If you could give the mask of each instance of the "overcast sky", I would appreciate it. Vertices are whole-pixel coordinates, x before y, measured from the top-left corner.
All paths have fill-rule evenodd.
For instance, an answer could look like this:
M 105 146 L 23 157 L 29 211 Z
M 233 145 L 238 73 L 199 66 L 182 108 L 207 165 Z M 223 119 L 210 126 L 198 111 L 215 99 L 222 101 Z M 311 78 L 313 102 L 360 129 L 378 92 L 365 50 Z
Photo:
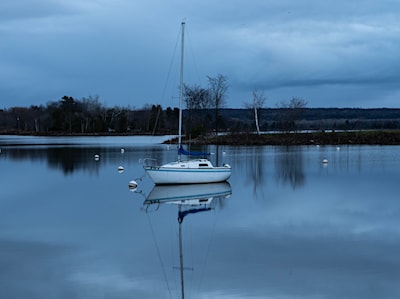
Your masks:
M 0 0 L 0 108 L 46 104 L 67 95 L 78 99 L 98 95 L 100 102 L 111 107 L 115 105 L 139 108 L 146 104 L 160 104 L 164 107 L 177 106 L 177 94 L 176 71 L 169 71 L 179 34 L 181 20 L 186 22 L 186 54 L 185 83 L 207 87 L 207 76 L 215 77 L 220 73 L 228 78 L 227 108 L 240 108 L 252 99 L 252 91 L 257 90 L 263 93 L 267 99 L 265 107 L 273 107 L 294 97 L 304 99 L 310 107 L 360 107 L 365 108 L 400 107 L 400 0 L 331 1 L 309 0 L 236 0 L 227 1 L 193 0 L 189 1 L 135 0 Z

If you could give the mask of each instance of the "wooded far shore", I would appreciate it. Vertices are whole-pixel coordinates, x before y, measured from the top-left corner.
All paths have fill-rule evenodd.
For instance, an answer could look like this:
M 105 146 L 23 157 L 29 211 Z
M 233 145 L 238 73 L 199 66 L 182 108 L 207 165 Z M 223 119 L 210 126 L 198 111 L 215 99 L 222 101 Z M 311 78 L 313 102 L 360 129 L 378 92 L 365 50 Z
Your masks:
M 373 109 L 351 108 L 293 108 L 284 108 L 236 109 L 221 108 L 217 109 L 186 109 L 182 111 L 184 121 L 182 131 L 187 138 L 186 143 L 204 145 L 210 144 L 231 145 L 292 145 L 331 144 L 335 145 L 344 144 L 400 145 L 400 108 L 379 108 Z M 109 108 L 103 107 L 97 100 L 78 101 L 68 97 L 64 97 L 59 102 L 50 103 L 45 107 L 31 107 L 0 110 L 0 135 L 62 136 L 154 136 L 177 135 L 179 110 L 154 105 L 145 109 L 137 110 L 122 109 L 117 107 Z M 167 141 L 172 143 L 177 141 Z

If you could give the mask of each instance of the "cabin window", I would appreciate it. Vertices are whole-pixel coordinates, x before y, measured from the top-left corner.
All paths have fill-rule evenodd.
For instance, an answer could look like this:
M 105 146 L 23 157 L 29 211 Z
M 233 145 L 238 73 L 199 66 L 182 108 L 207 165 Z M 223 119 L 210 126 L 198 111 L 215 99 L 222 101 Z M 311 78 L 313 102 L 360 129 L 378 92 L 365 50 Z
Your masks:
M 199 163 L 199 167 L 207 167 L 210 166 L 206 163 Z

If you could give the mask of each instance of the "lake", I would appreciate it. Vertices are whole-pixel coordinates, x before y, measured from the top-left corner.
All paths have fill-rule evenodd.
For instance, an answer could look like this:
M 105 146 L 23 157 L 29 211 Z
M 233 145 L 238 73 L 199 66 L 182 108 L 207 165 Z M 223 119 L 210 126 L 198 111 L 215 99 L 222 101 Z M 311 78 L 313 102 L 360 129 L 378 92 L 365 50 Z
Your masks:
M 400 146 L 315 146 L 287 147 L 262 146 L 256 147 L 210 146 L 211 160 L 216 164 L 229 163 L 233 170 L 229 183 L 222 186 L 199 186 L 194 192 L 210 194 L 213 200 L 202 210 L 193 205 L 180 224 L 178 220 L 180 206 L 172 204 L 143 204 L 157 188 L 144 173 L 140 159 L 152 157 L 164 162 L 176 159 L 176 145 L 162 145 L 163 137 L 39 137 L 0 136 L 0 298 L 14 299 L 59 298 L 181 298 L 183 274 L 185 298 L 314 298 L 400 298 Z M 185 194 L 182 186 L 172 191 L 158 190 L 162 194 Z M 215 188 L 229 189 L 223 196 L 212 197 Z M 181 228 L 183 268 L 180 260 L 179 232 Z M 133 179 L 139 184 L 136 190 L 129 189 L 128 184 Z M 125 171 L 117 171 L 122 165 Z

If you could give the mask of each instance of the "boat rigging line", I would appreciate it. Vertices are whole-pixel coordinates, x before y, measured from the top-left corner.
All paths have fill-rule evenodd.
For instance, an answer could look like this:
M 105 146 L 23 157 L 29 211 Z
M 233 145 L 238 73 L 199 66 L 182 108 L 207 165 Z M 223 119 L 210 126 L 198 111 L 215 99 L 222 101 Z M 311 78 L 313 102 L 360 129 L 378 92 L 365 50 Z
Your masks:
M 149 223 L 150 229 L 152 234 L 153 240 L 155 244 L 157 253 L 161 266 L 165 282 L 169 293 L 169 297 L 172 299 L 172 296 L 170 287 L 168 282 L 167 275 L 165 269 L 164 263 L 163 263 L 159 247 L 156 239 L 154 230 L 148 213 L 146 213 L 147 219 Z

